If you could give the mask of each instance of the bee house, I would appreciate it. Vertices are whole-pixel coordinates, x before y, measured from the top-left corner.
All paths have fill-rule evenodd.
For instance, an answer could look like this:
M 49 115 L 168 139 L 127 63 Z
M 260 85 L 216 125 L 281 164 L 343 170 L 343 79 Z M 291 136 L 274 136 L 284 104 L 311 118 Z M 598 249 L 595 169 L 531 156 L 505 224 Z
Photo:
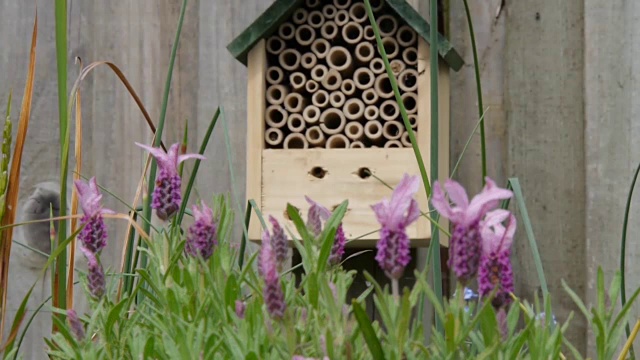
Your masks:
M 380 227 L 371 209 L 372 205 L 391 195 L 390 187 L 397 185 L 404 174 L 419 175 L 416 159 L 374 35 L 365 4 L 362 0 L 277 0 L 229 45 L 228 49 L 234 57 L 248 67 L 247 144 L 247 198 L 254 200 L 264 215 L 272 215 L 295 232 L 294 226 L 285 212 L 288 203 L 298 208 L 305 219 L 308 206 L 305 195 L 332 210 L 344 200 L 350 201 L 343 223 L 344 229 L 352 247 L 370 246 L 378 240 Z M 370 0 L 381 37 L 427 169 L 429 169 L 431 120 L 430 115 L 429 24 L 404 0 Z M 440 174 L 448 174 L 449 130 L 449 70 L 459 70 L 464 62 L 444 37 L 439 34 L 439 134 Z M 426 246 L 431 236 L 429 222 L 422 218 L 407 229 L 413 246 Z M 260 221 L 253 215 L 248 237 L 253 241 L 261 241 Z M 423 190 L 416 196 L 424 212 L 429 207 Z

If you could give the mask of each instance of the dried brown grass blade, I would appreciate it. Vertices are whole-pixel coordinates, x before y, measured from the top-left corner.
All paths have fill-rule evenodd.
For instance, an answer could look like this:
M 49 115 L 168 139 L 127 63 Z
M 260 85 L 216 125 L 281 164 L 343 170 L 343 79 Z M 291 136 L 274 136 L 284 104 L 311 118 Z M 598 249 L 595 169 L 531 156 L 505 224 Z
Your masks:
M 75 145 L 74 154 L 76 162 L 74 176 L 74 182 L 80 179 L 80 175 L 82 167 L 82 123 L 81 102 L 80 89 L 77 90 L 75 121 L 76 128 L 75 137 Z M 73 308 L 74 298 L 74 279 L 76 244 L 76 237 L 71 240 L 68 268 L 67 295 L 68 308 Z M 78 195 L 75 186 L 72 187 L 71 212 L 72 216 L 77 215 L 78 209 Z M 77 218 L 72 218 L 71 223 L 71 233 L 75 232 L 77 228 Z M 82 70 L 82 60 L 77 56 L 76 61 Z
M 36 10 L 33 28 L 28 70 L 23 99 L 19 119 L 19 124 L 15 144 L 15 148 L 12 159 L 6 198 L 7 210 L 0 223 L 1 225 L 14 224 L 16 216 L 20 181 L 20 173 L 22 157 L 31 111 L 36 59 L 37 30 L 38 20 Z M 3 338 L 6 319 L 6 314 L 8 283 L 8 277 L 13 231 L 12 227 L 2 231 L 0 238 L 0 338 Z

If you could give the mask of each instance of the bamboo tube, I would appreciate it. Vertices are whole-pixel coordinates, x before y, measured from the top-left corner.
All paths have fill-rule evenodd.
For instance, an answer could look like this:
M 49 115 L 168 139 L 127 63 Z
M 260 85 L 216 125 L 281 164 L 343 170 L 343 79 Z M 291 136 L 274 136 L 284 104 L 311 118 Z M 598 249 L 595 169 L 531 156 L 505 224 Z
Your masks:
M 417 119 L 417 115 L 413 114 L 409 114 L 411 115 L 408 115 L 408 119 L 411 126 L 414 131 L 417 127 L 418 122 Z
M 289 116 L 287 120 L 287 127 L 291 132 L 298 133 L 302 132 L 305 128 L 305 121 L 303 117 L 303 115 L 294 113 Z
M 400 140 L 402 144 L 406 147 L 412 147 L 412 144 L 409 135 L 410 134 L 406 131 L 402 133 L 401 140 Z M 415 131 L 414 133 L 417 139 L 417 134 Z
M 372 26 L 370 25 L 366 25 L 363 29 L 363 35 L 364 39 L 370 41 L 375 40 L 375 33 Z
M 416 32 L 410 27 L 405 25 L 399 28 L 396 34 L 396 38 L 398 43 L 401 47 L 409 47 L 414 46 L 416 42 L 417 36 Z
M 371 70 L 367 68 L 358 68 L 355 72 L 353 76 L 353 80 L 357 88 L 361 90 L 365 90 L 373 87 L 375 79 L 375 76 Z
M 397 77 L 401 72 L 405 70 L 406 66 L 406 65 L 402 60 L 398 59 L 395 59 L 390 62 L 390 66 L 394 75 Z
M 391 37 L 385 37 L 381 40 L 388 58 L 391 59 L 395 58 L 399 53 L 399 46 L 395 38 Z
M 408 65 L 413 66 L 417 65 L 418 55 L 417 56 L 417 51 L 415 47 L 411 47 L 404 49 L 402 53 L 402 58 L 404 62 Z
M 388 121 L 384 123 L 382 131 L 385 139 L 390 140 L 398 140 L 401 136 L 404 128 L 402 123 L 398 121 Z
M 359 23 L 364 23 L 362 22 L 368 21 L 368 15 L 364 3 L 354 3 L 356 4 L 352 4 L 349 10 L 349 14 L 351 19 Z
M 340 90 L 344 95 L 349 96 L 353 95 L 355 92 L 355 84 L 353 80 L 351 79 L 344 79 L 341 85 Z
M 327 90 L 329 91 L 333 91 L 339 89 L 341 85 L 342 81 L 342 77 L 340 73 L 335 69 L 330 69 L 324 77 L 321 82 L 322 86 Z
M 365 104 L 370 105 L 374 104 L 378 101 L 379 97 L 375 89 L 371 88 L 363 91 L 362 95 L 363 101 Z
M 319 126 L 312 126 L 306 130 L 305 136 L 308 142 L 311 146 L 318 147 L 322 147 L 325 145 L 326 139 L 324 134 L 321 130 Z
M 333 21 L 326 21 L 322 26 L 320 31 L 322 38 L 333 41 L 337 36 L 339 32 L 338 27 L 338 25 Z
M 320 117 L 321 111 L 317 106 L 313 105 L 308 105 L 303 111 L 302 117 L 307 124 L 315 124 L 319 121 Z
M 352 21 L 346 24 L 342 29 L 342 36 L 345 42 L 349 44 L 355 45 L 362 41 L 363 37 L 363 26 L 356 22 Z
M 364 144 L 360 141 L 354 141 L 350 144 L 349 148 L 365 148 Z
M 311 45 L 311 51 L 315 54 L 318 59 L 324 59 L 327 55 L 328 54 L 330 49 L 330 45 L 328 41 L 327 40 L 322 38 L 317 38 Z
M 287 135 L 285 139 L 284 138 L 284 143 L 283 145 L 284 149 L 307 149 L 309 145 L 304 135 L 299 133 L 292 133 L 288 135 Z
M 390 140 L 385 143 L 384 148 L 401 148 L 403 147 L 400 141 L 396 140 Z
M 286 110 L 291 113 L 299 113 L 303 110 L 306 105 L 306 99 L 301 95 L 297 93 L 289 93 L 285 98 L 284 105 Z
M 356 46 L 355 53 L 355 58 L 358 63 L 363 64 L 369 64 L 374 57 L 375 53 L 374 48 L 372 44 L 368 42 L 361 42 Z
M 327 139 L 326 146 L 327 149 L 344 149 L 349 148 L 350 143 L 349 139 L 345 136 L 341 134 L 334 134 Z
M 278 35 L 284 40 L 291 40 L 294 38 L 296 29 L 294 25 L 292 23 L 288 22 L 284 22 L 279 26 L 278 31 Z
M 335 46 L 331 47 L 327 56 L 327 63 L 329 67 L 335 69 L 341 73 L 341 74 L 346 75 L 350 73 L 352 69 L 353 63 L 351 55 L 349 51 L 345 48 L 341 46 Z
M 316 66 L 317 62 L 317 58 L 315 54 L 310 52 L 307 52 L 301 56 L 301 66 L 305 69 L 309 70 Z
M 343 106 L 346 100 L 345 94 L 339 91 L 334 91 L 329 95 L 331 107 L 338 108 Z
M 321 89 L 316 92 L 312 95 L 312 104 L 317 107 L 321 109 L 325 108 L 329 103 L 329 95 L 326 91 Z
M 308 16 L 308 12 L 307 10 L 302 8 L 298 8 L 293 14 L 292 16 L 292 20 L 294 24 L 299 25 L 306 23 Z
M 334 22 L 339 26 L 344 26 L 349 20 L 349 14 L 347 10 L 338 10 L 335 17 L 334 18 Z
M 272 66 L 267 69 L 267 74 L 266 79 L 269 84 L 276 85 L 280 84 L 283 80 L 284 78 L 284 74 L 281 68 L 280 68 L 276 66 Z
M 309 13 L 307 20 L 307 23 L 312 27 L 317 29 L 321 27 L 324 24 L 325 20 L 324 16 L 321 12 L 316 10 Z
M 272 36 L 267 40 L 266 47 L 267 52 L 271 54 L 278 55 L 285 49 L 285 44 L 283 40 L 279 37 L 275 36 Z
M 292 71 L 296 71 L 300 64 L 300 60 L 301 56 L 299 51 L 292 49 L 286 49 L 280 53 L 278 60 L 281 66 L 285 70 Z
M 408 114 L 413 114 L 417 112 L 418 106 L 418 101 L 417 94 L 413 92 L 407 92 L 402 95 L 402 97 L 403 103 Z
M 333 4 L 338 10 L 348 9 L 352 2 L 351 0 L 333 0 Z
M 380 98 L 386 99 L 390 98 L 394 96 L 393 91 L 388 75 L 385 73 L 379 75 L 376 79 L 374 84 L 374 88 Z
M 328 69 L 325 65 L 321 64 L 317 65 L 311 69 L 311 77 L 314 81 L 319 82 L 321 82 L 327 74 L 328 73 Z
M 364 126 L 364 131 L 366 138 L 367 138 L 373 142 L 378 142 L 383 139 L 382 131 L 383 129 L 382 125 L 379 121 L 375 120 L 371 121 L 367 121 Z
M 398 22 L 393 16 L 389 15 L 382 15 L 375 20 L 378 26 L 380 31 L 380 35 L 382 38 L 387 37 L 394 37 L 398 29 Z
M 306 7 L 311 8 L 315 8 L 320 5 L 321 1 L 322 0 L 306 0 L 305 5 L 306 3 Z
M 320 127 L 323 132 L 329 135 L 337 134 L 342 132 L 346 124 L 345 116 L 343 112 L 338 109 L 331 108 L 324 110 L 320 116 Z
M 275 128 L 270 128 L 265 131 L 265 139 L 266 143 L 272 146 L 277 146 L 281 144 L 284 136 L 282 130 Z
M 390 99 L 383 102 L 380 106 L 379 113 L 381 118 L 386 121 L 392 121 L 397 120 L 400 113 L 399 106 L 395 100 Z
M 353 122 L 348 122 L 345 127 L 345 133 L 347 137 L 353 140 L 362 140 L 364 136 L 364 128 L 362 124 L 358 122 L 352 121 Z
M 312 94 L 319 90 L 319 83 L 313 80 L 308 80 L 305 85 L 305 89 L 308 93 Z
M 369 67 L 375 75 L 376 74 L 382 74 L 385 70 L 384 61 L 380 58 L 375 58 L 371 60 Z
M 350 120 L 359 120 L 363 118 L 364 114 L 365 105 L 361 99 L 355 98 L 349 98 L 345 103 L 343 107 L 344 116 Z
M 406 92 L 414 92 L 417 90 L 418 82 L 418 72 L 413 69 L 406 69 L 398 76 L 398 84 L 399 88 Z
M 330 20 L 335 18 L 338 9 L 333 5 L 331 4 L 326 4 L 322 9 L 322 13 L 326 19 Z
M 315 39 L 315 31 L 310 25 L 304 24 L 298 27 L 295 32 L 295 38 L 298 43 L 303 46 L 310 46 Z
M 266 108 L 265 119 L 267 125 L 273 128 L 280 128 L 286 125 L 287 120 L 288 116 L 288 112 L 280 105 L 272 105 Z
M 266 98 L 269 104 L 275 105 L 279 105 L 283 104 L 285 98 L 288 94 L 288 90 L 285 86 L 281 85 L 272 85 L 267 88 L 266 94 Z
M 305 74 L 301 72 L 295 72 L 290 75 L 289 80 L 290 84 L 294 91 L 301 91 L 305 89 L 306 82 L 307 80 Z
M 365 107 L 365 109 L 364 116 L 366 120 L 377 120 L 379 117 L 379 110 L 377 106 L 373 105 L 369 105 Z
M 370 0 L 370 5 L 372 9 L 373 12 L 376 12 L 381 11 L 384 5 L 384 0 Z

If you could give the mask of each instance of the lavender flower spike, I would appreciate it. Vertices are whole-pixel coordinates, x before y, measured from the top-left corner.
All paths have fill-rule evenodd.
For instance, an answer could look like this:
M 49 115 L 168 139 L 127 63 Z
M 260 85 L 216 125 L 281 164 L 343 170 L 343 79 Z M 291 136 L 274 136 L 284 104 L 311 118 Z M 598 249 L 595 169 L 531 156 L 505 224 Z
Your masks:
M 260 270 L 265 282 L 265 286 L 263 291 L 264 301 L 268 311 L 272 318 L 279 319 L 283 317 L 286 309 L 286 305 L 277 269 L 276 257 L 270 241 L 264 241 L 264 233 L 260 256 Z M 268 233 L 265 229 L 266 236 L 268 237 Z
M 479 223 L 487 212 L 497 207 L 500 200 L 507 199 L 512 196 L 512 192 L 505 189 L 498 188 L 495 183 L 487 176 L 485 188 L 469 202 L 466 192 L 460 184 L 452 180 L 447 180 L 444 185 L 450 198 L 456 206 L 452 207 L 446 199 L 443 191 L 439 183 L 434 184 L 431 202 L 435 209 L 444 217 L 449 219 L 454 226 L 449 249 L 450 257 L 448 265 L 454 272 L 461 283 L 465 284 L 477 274 L 481 250 L 481 242 L 479 230 Z
M 331 213 L 327 208 L 316 202 L 307 196 L 305 196 L 306 201 L 311 205 L 308 211 L 307 222 L 306 224 L 309 231 L 316 237 L 322 232 L 322 227 L 323 221 L 325 221 L 330 217 Z
M 380 231 L 380 239 L 377 245 L 377 254 L 375 258 L 379 265 L 390 279 L 397 280 L 402 276 L 404 269 L 410 260 L 410 243 L 409 238 L 406 232 L 406 227 L 418 219 L 420 215 L 419 207 L 417 202 L 413 197 L 418 190 L 419 186 L 419 180 L 417 176 L 410 176 L 406 173 L 394 190 L 390 200 L 386 199 L 372 206 L 378 221 L 382 227 Z
M 156 186 L 153 195 L 152 208 L 156 210 L 156 214 L 160 219 L 165 221 L 169 219 L 179 210 L 181 201 L 181 179 L 178 173 L 177 167 L 180 162 L 193 158 L 202 160 L 206 158 L 198 154 L 189 154 L 179 155 L 180 143 L 173 144 L 166 153 L 160 148 L 151 147 L 140 143 L 135 143 L 140 147 L 150 152 L 155 158 L 157 162 L 159 170 L 159 174 L 156 178 Z
M 342 223 L 337 228 L 334 243 L 332 247 L 328 262 L 333 265 L 337 265 L 341 261 L 343 256 L 345 252 L 346 238 Z
M 272 225 L 272 235 L 270 239 L 271 245 L 273 249 L 275 254 L 276 260 L 279 266 L 282 266 L 287 259 L 288 253 L 288 240 L 284 230 L 277 220 L 273 216 L 269 215 L 269 220 Z
M 195 222 L 189 227 L 185 247 L 185 252 L 189 255 L 195 257 L 201 256 L 206 261 L 213 254 L 214 248 L 217 244 L 217 224 L 215 223 L 213 211 L 202 202 L 201 203 L 201 207 L 193 206 L 192 211 L 194 216 Z
M 90 293 L 93 298 L 97 299 L 101 298 L 104 294 L 106 289 L 104 272 L 102 266 L 98 260 L 95 253 L 85 247 L 81 247 L 81 250 L 87 259 L 88 263 L 87 284 Z
M 103 219 L 103 214 L 113 214 L 114 212 L 107 209 L 103 209 L 101 205 L 102 195 L 97 185 L 95 177 L 92 177 L 87 184 L 80 180 L 76 180 L 74 184 L 78 193 L 78 196 L 84 215 L 81 220 L 81 224 L 85 225 L 78 235 L 78 238 L 84 247 L 97 254 L 107 245 L 107 233 L 106 226 Z
M 479 292 L 482 297 L 488 296 L 493 290 L 497 288 L 497 292 L 492 300 L 492 305 L 496 308 L 501 308 L 509 304 L 511 301 L 510 293 L 514 292 L 514 281 L 511 261 L 510 260 L 510 251 L 516 228 L 516 220 L 514 215 L 506 210 L 498 209 L 487 214 L 486 219 L 481 223 L 480 228 L 482 239 L 482 256 L 480 265 L 478 278 Z M 506 228 L 501 223 L 508 218 L 509 223 Z
M 72 332 L 78 341 L 82 341 L 84 339 L 85 335 L 84 327 L 77 315 L 76 311 L 72 309 L 67 309 L 67 319 L 69 323 Z

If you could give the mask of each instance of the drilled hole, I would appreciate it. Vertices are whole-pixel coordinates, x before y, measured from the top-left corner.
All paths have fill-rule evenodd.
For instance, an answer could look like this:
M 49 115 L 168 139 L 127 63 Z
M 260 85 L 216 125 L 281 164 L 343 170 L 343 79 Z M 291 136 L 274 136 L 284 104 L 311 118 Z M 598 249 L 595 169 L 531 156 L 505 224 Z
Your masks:
M 321 167 L 313 167 L 309 173 L 310 173 L 310 175 L 316 178 L 320 179 L 324 178 L 327 173 L 327 171 Z
M 362 179 L 368 179 L 372 174 L 369 168 L 365 167 L 363 167 L 357 170 L 359 171 L 357 172 L 358 176 Z
M 283 215 L 283 217 L 287 220 L 292 220 L 287 210 L 284 210 Z M 300 215 L 301 213 L 300 209 L 290 204 L 288 205 L 290 205 L 294 208 L 296 212 Z

